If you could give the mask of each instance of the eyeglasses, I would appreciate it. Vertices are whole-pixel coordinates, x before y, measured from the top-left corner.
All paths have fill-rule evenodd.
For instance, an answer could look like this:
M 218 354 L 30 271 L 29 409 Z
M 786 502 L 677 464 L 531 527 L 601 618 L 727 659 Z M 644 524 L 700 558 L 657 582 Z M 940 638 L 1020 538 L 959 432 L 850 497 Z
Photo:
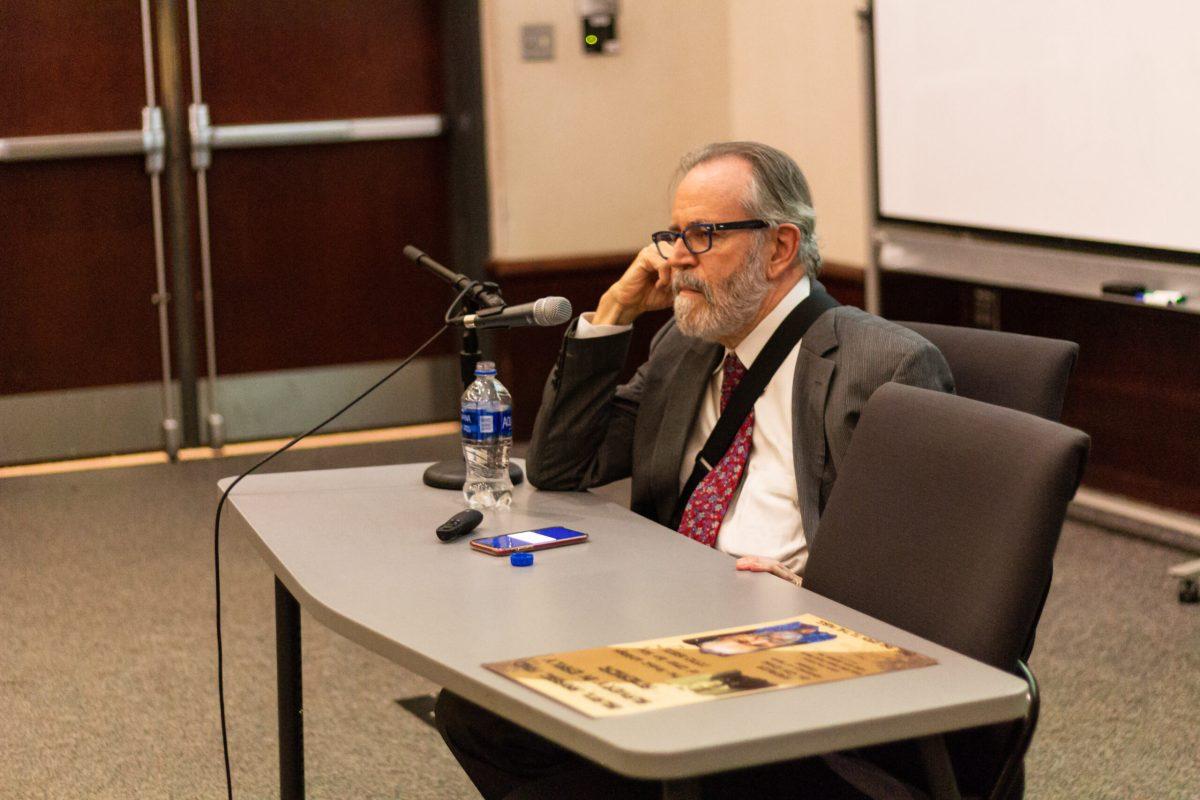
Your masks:
M 768 222 L 761 220 L 745 220 L 723 223 L 694 223 L 685 227 L 682 231 L 661 231 L 653 233 L 651 237 L 661 258 L 668 259 L 676 241 L 682 238 L 687 250 L 694 255 L 699 255 L 711 249 L 713 242 L 713 233 L 717 231 L 762 229 L 770 226 Z

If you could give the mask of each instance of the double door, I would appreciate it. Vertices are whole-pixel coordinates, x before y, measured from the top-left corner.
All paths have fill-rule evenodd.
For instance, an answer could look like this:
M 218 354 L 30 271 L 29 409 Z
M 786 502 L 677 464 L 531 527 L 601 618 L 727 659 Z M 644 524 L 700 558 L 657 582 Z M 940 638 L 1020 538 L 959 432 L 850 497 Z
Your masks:
M 279 435 L 305 427 L 436 330 L 448 291 L 400 257 L 408 242 L 446 256 L 486 252 L 486 225 L 466 227 L 454 183 L 463 161 L 482 160 L 481 137 L 455 138 L 445 124 L 448 95 L 460 81 L 477 81 L 477 61 L 449 56 L 446 37 L 469 37 L 472 4 L 414 0 L 350 3 L 213 0 L 73 0 L 51 3 L 17 0 L 0 11 L 0 227 L 0 463 L 180 446 Z M 449 337 L 392 389 L 342 424 L 348 427 L 452 418 L 455 368 Z M 188 161 L 174 185 L 170 165 L 175 152 Z M 172 132 L 171 113 L 189 118 Z M 178 82 L 171 86 L 171 58 L 178 67 Z

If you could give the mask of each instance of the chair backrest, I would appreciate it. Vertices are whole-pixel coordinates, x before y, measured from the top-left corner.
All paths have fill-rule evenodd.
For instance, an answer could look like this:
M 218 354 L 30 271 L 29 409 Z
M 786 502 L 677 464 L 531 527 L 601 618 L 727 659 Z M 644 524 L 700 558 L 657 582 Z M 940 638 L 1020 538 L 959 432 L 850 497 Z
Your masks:
M 877 390 L 864 409 L 816 533 L 804 577 L 804 587 L 921 636 L 1005 670 L 1012 670 L 1035 626 L 1066 509 L 1078 485 L 1089 448 L 1090 438 L 1080 431 L 1027 414 L 948 394 L 892 383 Z
M 959 395 L 1036 415 L 1054 421 L 1060 420 L 1068 380 L 1080 350 L 1076 342 L 988 330 L 912 322 L 899 322 L 927 339 L 941 351 L 949 366 Z

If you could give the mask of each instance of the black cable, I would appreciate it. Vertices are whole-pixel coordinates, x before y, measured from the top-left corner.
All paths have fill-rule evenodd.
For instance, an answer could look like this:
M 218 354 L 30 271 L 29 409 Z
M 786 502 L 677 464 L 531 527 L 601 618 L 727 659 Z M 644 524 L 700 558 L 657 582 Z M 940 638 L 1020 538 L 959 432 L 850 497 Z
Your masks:
M 474 284 L 470 284 L 457 295 L 445 312 L 443 319 L 444 324 L 448 326 L 452 323 L 452 317 L 454 316 L 458 306 L 465 297 L 469 291 L 473 288 Z
M 214 568 L 216 603 L 216 625 L 218 686 L 222 739 L 228 800 L 233 798 L 230 760 L 228 743 L 223 676 L 223 662 L 219 546 L 221 512 L 229 494 L 240 481 L 308 436 L 314 433 L 337 418 L 398 373 L 448 329 L 449 325 L 443 325 L 436 333 L 422 344 L 398 366 L 335 413 L 309 430 L 299 435 L 239 475 L 222 494 L 216 512 L 214 527 Z

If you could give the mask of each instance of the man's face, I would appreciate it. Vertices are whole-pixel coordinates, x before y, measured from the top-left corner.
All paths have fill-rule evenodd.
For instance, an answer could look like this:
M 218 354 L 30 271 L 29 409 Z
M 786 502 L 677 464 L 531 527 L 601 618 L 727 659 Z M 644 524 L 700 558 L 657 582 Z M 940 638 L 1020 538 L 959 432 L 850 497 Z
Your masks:
M 681 239 L 676 242 L 668 262 L 671 267 L 675 317 L 680 330 L 686 335 L 712 340 L 722 340 L 744 332 L 753 322 L 770 288 L 766 275 L 767 253 L 759 233 L 751 231 L 714 232 L 712 248 L 698 256 L 688 252 Z M 692 223 L 718 223 L 746 219 L 744 203 L 751 177 L 750 165 L 741 158 L 719 158 L 695 167 L 684 177 L 676 191 L 672 208 L 672 230 L 681 230 Z

